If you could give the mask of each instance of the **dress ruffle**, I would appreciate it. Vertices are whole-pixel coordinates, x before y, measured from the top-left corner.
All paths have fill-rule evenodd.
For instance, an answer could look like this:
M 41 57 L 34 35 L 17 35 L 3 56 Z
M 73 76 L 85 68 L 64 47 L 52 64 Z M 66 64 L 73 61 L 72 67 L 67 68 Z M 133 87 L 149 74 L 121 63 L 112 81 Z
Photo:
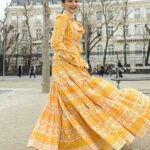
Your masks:
M 116 150 L 121 149 L 125 144 L 129 144 L 134 140 L 135 136 L 139 137 L 143 137 L 149 129 L 150 125 L 150 98 L 137 91 L 134 89 L 127 89 L 119 90 L 112 85 L 108 82 L 100 78 L 93 77 L 88 74 L 84 68 L 79 68 L 65 62 L 66 61 L 58 60 L 54 61 L 53 68 L 53 78 L 49 95 L 48 102 L 45 107 L 40 116 L 34 129 L 28 144 L 28 146 L 32 146 L 40 150 L 107 150 L 111 147 Z

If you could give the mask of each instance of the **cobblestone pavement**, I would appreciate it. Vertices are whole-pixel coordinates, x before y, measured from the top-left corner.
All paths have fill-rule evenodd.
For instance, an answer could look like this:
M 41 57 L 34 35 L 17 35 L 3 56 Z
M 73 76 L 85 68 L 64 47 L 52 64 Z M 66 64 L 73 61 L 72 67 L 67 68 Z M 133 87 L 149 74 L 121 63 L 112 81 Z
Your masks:
M 41 76 L 37 76 L 36 80 L 35 78 L 30 79 L 27 77 L 20 78 L 14 77 L 6 77 L 4 82 L 3 80 L 2 82 L 2 77 L 0 77 L 0 115 L 1 113 L 0 122 L 0 150 L 28 150 L 28 148 L 26 148 L 26 144 L 30 134 L 39 115 L 47 101 L 47 98 L 48 94 L 45 94 L 41 93 Z M 135 141 L 131 144 L 129 146 L 125 146 L 122 150 L 150 150 L 150 134 L 149 132 L 142 140 L 140 139 L 135 139 Z M 121 88 L 132 87 L 138 89 L 142 91 L 142 90 L 148 94 L 150 93 L 150 81 L 133 81 L 131 82 L 122 82 L 121 84 Z M 103 78 L 111 82 L 115 85 L 117 84 L 109 79 L 111 78 L 107 76 Z M 135 75 L 138 76 L 144 76 L 142 75 Z

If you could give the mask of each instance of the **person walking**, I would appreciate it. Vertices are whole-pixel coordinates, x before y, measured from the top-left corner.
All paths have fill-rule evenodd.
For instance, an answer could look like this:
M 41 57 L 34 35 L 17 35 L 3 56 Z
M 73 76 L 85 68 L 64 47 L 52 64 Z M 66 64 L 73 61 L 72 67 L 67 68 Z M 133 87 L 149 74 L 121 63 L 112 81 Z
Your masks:
M 122 74 L 124 70 L 124 68 L 119 59 L 118 62 L 117 67 L 116 71 L 117 69 L 117 73 L 116 77 L 118 77 L 118 76 L 122 78 L 124 76 Z
M 18 67 L 18 77 L 20 77 L 21 79 L 22 73 L 22 68 L 20 64 Z
M 86 69 L 88 66 L 81 56 L 82 50 L 79 45 L 79 41 L 82 37 L 84 32 L 83 26 L 78 22 L 73 20 L 73 15 L 78 7 L 77 0 L 62 0 L 62 5 L 64 9 L 63 13 L 57 16 L 54 26 L 54 30 L 51 39 L 51 46 L 54 50 L 51 85 L 47 103 L 42 111 L 30 137 L 27 146 L 40 150 L 112 150 L 110 149 L 120 150 L 123 146 L 132 142 L 135 137 L 143 137 L 149 129 L 150 125 L 150 98 L 146 96 L 134 89 L 125 89 L 119 90 L 110 83 L 101 78 L 91 76 Z
M 103 76 L 105 72 L 104 73 L 105 69 L 104 66 L 101 66 L 100 68 L 100 72 L 101 76 Z
M 29 70 L 29 77 L 31 78 L 33 75 L 35 79 L 36 76 L 35 73 L 35 70 L 36 72 L 34 64 L 31 64 Z

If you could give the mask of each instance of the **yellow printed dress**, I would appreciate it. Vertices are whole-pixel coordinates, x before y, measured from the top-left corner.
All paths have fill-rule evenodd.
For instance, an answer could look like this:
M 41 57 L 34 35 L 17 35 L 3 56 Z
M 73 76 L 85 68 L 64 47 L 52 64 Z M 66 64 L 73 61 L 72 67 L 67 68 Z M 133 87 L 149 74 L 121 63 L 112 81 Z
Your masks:
M 150 98 L 137 91 L 134 89 L 125 89 L 119 90 L 108 82 L 100 78 L 93 77 L 84 69 L 87 65 L 80 56 L 82 50 L 79 45 L 79 42 L 84 32 L 82 27 L 79 23 L 72 21 L 72 16 L 66 11 L 62 14 L 57 16 L 54 27 L 54 30 L 51 41 L 51 45 L 55 52 L 53 60 L 52 81 L 48 99 L 48 102 L 41 113 L 29 140 L 28 145 L 29 147 L 33 147 L 39 150 L 107 150 L 111 148 L 117 150 L 121 149 L 124 145 L 132 142 L 135 136 L 142 138 L 150 128 Z

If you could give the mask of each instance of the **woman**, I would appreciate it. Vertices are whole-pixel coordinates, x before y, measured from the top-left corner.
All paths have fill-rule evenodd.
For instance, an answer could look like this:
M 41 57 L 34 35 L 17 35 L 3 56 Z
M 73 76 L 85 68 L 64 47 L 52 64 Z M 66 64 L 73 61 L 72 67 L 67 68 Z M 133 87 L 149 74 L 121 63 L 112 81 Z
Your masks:
M 55 52 L 53 60 L 53 76 L 49 95 L 48 102 L 41 114 L 38 120 L 30 138 L 28 144 L 29 147 L 33 147 L 40 150 L 108 150 L 112 149 L 120 150 L 124 145 L 132 142 L 135 136 L 139 137 L 143 137 L 149 128 L 150 122 L 149 123 L 150 115 L 150 98 L 133 89 L 129 89 L 119 90 L 105 80 L 90 76 L 86 70 L 87 64 L 80 56 L 82 50 L 78 43 L 84 32 L 82 25 L 72 20 L 73 14 L 77 8 L 77 0 L 62 0 L 62 5 L 64 9 L 63 13 L 57 16 L 54 27 L 54 30 L 51 41 L 51 45 Z

